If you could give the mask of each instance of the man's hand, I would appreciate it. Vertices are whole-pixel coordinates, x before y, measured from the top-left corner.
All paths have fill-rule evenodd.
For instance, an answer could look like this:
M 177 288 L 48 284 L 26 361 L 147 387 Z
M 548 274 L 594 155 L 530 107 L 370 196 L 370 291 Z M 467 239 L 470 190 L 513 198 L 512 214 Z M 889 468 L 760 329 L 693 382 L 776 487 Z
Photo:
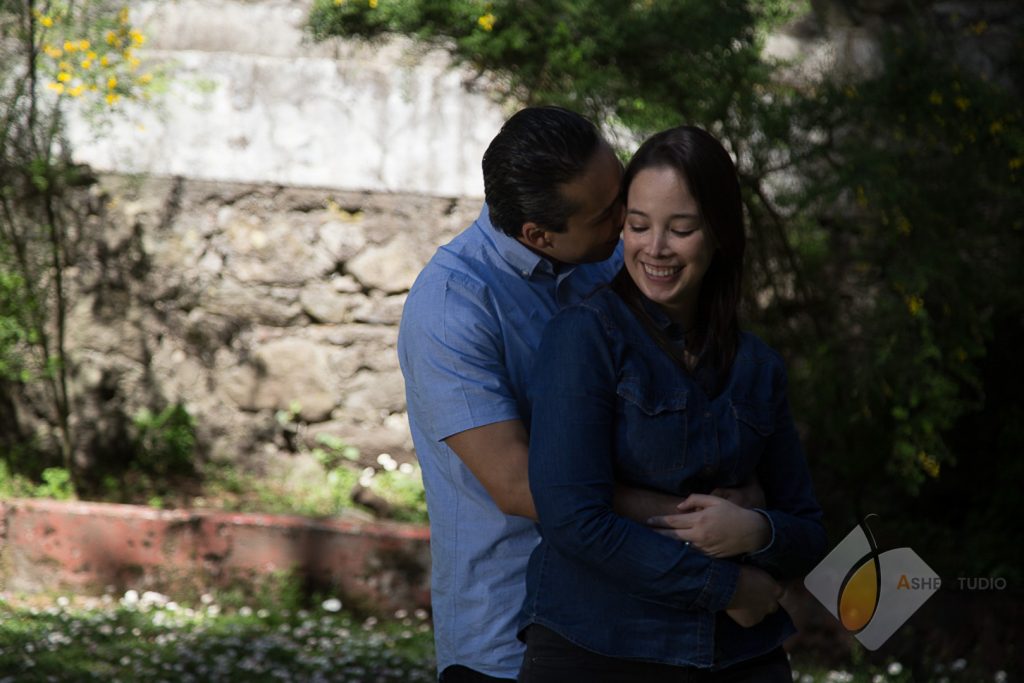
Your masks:
M 692 494 L 678 505 L 679 514 L 651 517 L 647 524 L 667 536 L 688 542 L 697 549 L 709 556 L 719 558 L 732 557 L 756 551 L 767 545 L 770 539 L 770 526 L 766 518 L 760 513 L 740 507 L 732 502 L 716 496 L 699 494 Z
M 749 628 L 761 622 L 767 615 L 776 611 L 779 607 L 779 601 L 784 593 L 782 586 L 763 570 L 745 565 L 741 566 L 735 593 L 726 610 L 726 614 L 742 627 Z
M 756 477 L 752 477 L 749 482 L 739 487 L 733 488 L 717 488 L 711 491 L 710 495 L 717 496 L 730 501 L 741 507 L 749 509 L 756 508 L 764 508 L 766 504 L 764 492 L 759 483 Z

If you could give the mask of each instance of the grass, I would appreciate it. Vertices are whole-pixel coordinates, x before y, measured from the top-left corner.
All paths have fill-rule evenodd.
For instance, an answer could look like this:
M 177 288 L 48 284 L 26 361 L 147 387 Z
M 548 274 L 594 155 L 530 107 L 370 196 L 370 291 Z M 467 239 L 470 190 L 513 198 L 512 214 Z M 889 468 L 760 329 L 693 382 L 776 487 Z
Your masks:
M 0 680 L 4 683 L 24 682 L 207 681 L 409 682 L 434 680 L 433 640 L 426 613 L 407 614 L 400 611 L 390 620 L 360 619 L 341 609 L 340 601 L 329 599 L 311 610 L 278 610 L 222 607 L 208 594 L 194 607 L 179 605 L 158 594 L 129 591 L 123 597 L 26 599 L 0 595 Z

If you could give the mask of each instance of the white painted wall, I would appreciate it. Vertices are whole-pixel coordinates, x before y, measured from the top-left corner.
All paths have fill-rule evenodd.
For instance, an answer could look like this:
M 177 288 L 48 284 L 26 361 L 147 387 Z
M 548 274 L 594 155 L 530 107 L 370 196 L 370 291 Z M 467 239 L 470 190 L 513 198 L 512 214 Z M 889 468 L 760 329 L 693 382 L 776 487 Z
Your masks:
M 402 39 L 373 46 L 338 40 L 316 45 L 302 32 L 311 0 L 163 0 L 132 3 L 132 19 L 147 35 L 146 47 L 138 53 L 147 63 L 161 62 L 172 77 L 169 92 L 147 105 L 131 105 L 99 136 L 79 112 L 70 112 L 69 135 L 77 159 L 105 172 L 183 175 L 188 178 L 381 191 L 402 191 L 444 196 L 483 196 L 480 158 L 507 114 L 487 92 L 472 92 L 465 87 L 466 71 L 452 68 L 445 51 L 425 51 Z

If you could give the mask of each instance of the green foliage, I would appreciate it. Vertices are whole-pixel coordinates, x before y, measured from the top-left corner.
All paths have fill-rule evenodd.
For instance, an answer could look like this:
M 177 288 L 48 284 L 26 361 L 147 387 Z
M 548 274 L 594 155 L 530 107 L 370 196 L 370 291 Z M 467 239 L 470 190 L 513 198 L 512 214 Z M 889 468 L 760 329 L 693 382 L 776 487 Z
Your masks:
M 133 418 L 136 432 L 135 443 L 135 460 L 133 464 L 146 473 L 158 476 L 177 474 L 188 474 L 193 472 L 196 446 L 195 421 L 183 405 L 179 403 L 168 406 L 156 415 L 147 409 L 142 410 Z
M 43 471 L 42 475 L 43 483 L 38 486 L 35 491 L 35 496 L 59 500 L 69 500 L 75 497 L 74 489 L 71 480 L 70 472 L 63 468 L 48 468 Z
M 420 468 L 417 465 L 404 469 L 385 470 L 376 474 L 371 480 L 370 485 L 371 489 L 395 507 L 395 517 L 400 521 L 423 523 L 428 521 L 426 501 Z
M 358 462 L 360 455 L 359 449 L 344 442 L 341 438 L 331 434 L 321 433 L 317 435 L 316 440 L 322 446 L 313 449 L 311 453 L 327 470 L 331 470 L 346 462 L 351 463 Z
M 30 334 L 21 323 L 23 316 L 20 310 L 23 287 L 21 278 L 17 274 L 3 271 L 3 253 L 0 253 L 0 380 L 26 381 L 28 373 L 22 353 Z
M 0 460 L 0 499 L 24 497 L 29 498 L 47 498 L 57 500 L 71 500 L 76 498 L 75 492 L 70 475 L 66 469 L 60 468 L 47 468 L 42 471 L 41 478 L 41 483 L 37 483 L 28 477 L 11 471 L 11 469 L 4 460 Z

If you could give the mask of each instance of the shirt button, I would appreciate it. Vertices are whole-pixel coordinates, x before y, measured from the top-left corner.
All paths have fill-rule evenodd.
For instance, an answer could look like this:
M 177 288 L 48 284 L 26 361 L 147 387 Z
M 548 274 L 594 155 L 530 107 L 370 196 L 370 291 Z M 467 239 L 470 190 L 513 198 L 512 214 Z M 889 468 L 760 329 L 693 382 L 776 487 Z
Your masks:
M 702 468 L 701 472 L 705 476 L 711 476 L 715 472 L 715 468 L 711 465 L 707 465 Z
M 707 418 L 711 418 L 712 415 L 710 411 L 705 411 L 704 413 L 704 417 Z

